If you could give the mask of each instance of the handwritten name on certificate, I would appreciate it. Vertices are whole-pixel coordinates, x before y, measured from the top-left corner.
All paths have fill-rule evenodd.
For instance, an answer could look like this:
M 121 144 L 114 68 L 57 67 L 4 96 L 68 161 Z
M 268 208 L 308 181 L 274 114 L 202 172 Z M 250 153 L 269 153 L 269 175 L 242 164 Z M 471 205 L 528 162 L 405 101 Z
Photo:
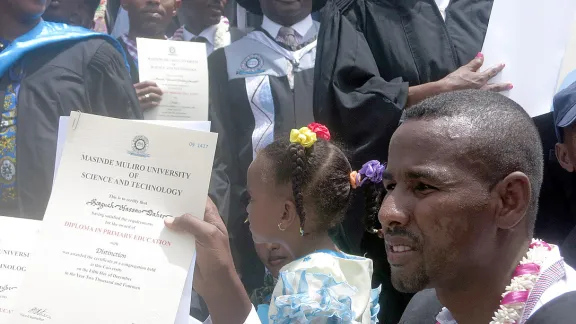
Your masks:
M 73 112 L 69 121 L 65 144 L 38 240 L 37 249 L 31 258 L 10 322 L 12 324 L 36 323 L 73 324 L 174 324 L 189 268 L 195 249 L 193 236 L 171 231 L 164 227 L 163 219 L 168 216 L 179 216 L 186 213 L 202 217 L 204 210 L 217 138 L 217 134 L 195 131 Z
M 137 38 L 139 75 L 141 81 L 155 81 L 163 92 L 162 99 L 159 106 L 144 112 L 144 118 L 158 120 L 183 120 L 204 121 L 208 120 L 208 70 L 205 44 L 192 42 L 186 42 Z
M 28 264 L 30 256 L 35 246 L 36 240 L 41 223 L 40 221 L 0 216 L 0 324 L 6 324 L 10 323 L 8 319 L 13 312 L 13 305 L 15 297 L 23 280 Z

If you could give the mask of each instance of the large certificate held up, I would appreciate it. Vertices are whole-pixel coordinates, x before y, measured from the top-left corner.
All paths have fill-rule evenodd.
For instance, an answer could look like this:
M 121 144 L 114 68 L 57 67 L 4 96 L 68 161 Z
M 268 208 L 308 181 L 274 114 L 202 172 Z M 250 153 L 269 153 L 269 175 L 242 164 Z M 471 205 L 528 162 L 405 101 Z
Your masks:
M 163 92 L 162 99 L 159 106 L 144 112 L 144 118 L 155 120 L 181 120 L 204 121 L 208 120 L 208 71 L 205 44 L 194 42 L 185 42 L 137 38 L 138 60 L 140 81 L 155 81 Z
M 194 237 L 166 230 L 162 220 L 168 216 L 177 216 L 188 213 L 201 217 L 204 211 L 217 136 L 213 133 L 194 131 L 78 113 L 73 113 L 70 118 L 63 152 L 35 252 L 32 256 L 18 297 L 10 323 L 99 324 L 173 324 L 195 248 Z

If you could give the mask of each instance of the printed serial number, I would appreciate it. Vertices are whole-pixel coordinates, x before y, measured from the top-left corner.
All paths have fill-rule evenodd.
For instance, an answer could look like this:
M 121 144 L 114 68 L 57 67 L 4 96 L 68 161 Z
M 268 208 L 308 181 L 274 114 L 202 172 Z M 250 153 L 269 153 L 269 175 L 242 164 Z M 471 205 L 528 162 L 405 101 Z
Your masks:
M 209 147 L 209 145 L 208 144 L 196 143 L 190 142 L 189 145 L 191 148 L 200 148 L 205 149 Z

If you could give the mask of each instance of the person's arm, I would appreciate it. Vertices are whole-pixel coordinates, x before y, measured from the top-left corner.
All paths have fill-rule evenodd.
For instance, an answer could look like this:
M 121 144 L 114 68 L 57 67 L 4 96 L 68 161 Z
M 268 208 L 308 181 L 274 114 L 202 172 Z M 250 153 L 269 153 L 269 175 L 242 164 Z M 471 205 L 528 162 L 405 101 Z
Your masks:
M 142 115 L 133 85 L 129 74 L 127 70 L 123 55 L 110 42 L 105 41 L 96 51 L 87 66 L 87 72 L 85 78 L 85 89 L 88 99 L 89 107 L 83 107 L 82 109 L 90 113 L 106 116 L 125 119 L 142 119 Z
M 219 286 L 202 295 L 207 305 L 210 313 L 209 322 L 205 321 L 205 323 L 220 324 L 260 324 L 259 318 L 247 295 L 244 286 L 234 270 L 232 273 L 218 276 Z
M 503 64 L 492 67 L 480 72 L 480 70 L 484 62 L 484 58 L 482 54 L 478 54 L 478 56 L 470 62 L 442 79 L 438 81 L 410 87 L 408 92 L 408 96 L 405 108 L 407 108 L 422 101 L 427 98 L 446 92 L 458 90 L 473 89 L 483 89 L 489 91 L 501 92 L 512 89 L 511 83 L 499 83 L 489 84 L 488 82 L 495 76 L 503 70 L 504 66 Z
M 408 94 L 408 84 L 400 79 L 386 81 L 381 77 L 375 60 L 366 39 L 346 17 L 330 18 L 341 15 L 334 2 L 328 2 L 323 10 L 323 16 L 319 34 L 315 69 L 314 112 L 316 121 L 327 125 L 334 135 L 335 140 L 341 143 L 350 153 L 351 162 L 354 168 L 360 167 L 364 162 L 374 159 L 386 160 L 388 143 L 399 122 Z
M 187 214 L 177 218 L 165 218 L 166 226 L 173 230 L 184 232 L 194 235 L 196 239 L 196 266 L 194 274 L 194 288 L 205 301 L 211 315 L 211 321 L 215 324 L 228 324 L 259 323 L 254 320 L 253 307 L 245 290 L 235 270 L 230 249 L 228 233 L 215 205 L 211 200 L 207 198 L 207 203 L 203 220 Z

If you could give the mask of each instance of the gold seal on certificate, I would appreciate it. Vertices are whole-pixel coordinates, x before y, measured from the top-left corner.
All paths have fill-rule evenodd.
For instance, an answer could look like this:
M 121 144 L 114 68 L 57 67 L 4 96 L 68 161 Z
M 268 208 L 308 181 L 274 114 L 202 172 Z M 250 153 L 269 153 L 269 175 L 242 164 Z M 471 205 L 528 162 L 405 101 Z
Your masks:
M 208 119 L 208 71 L 205 44 L 199 43 L 137 38 L 139 75 L 141 81 L 155 81 L 163 91 L 162 100 L 159 106 L 144 112 L 145 118 L 155 120 L 181 120 L 204 121 Z
M 189 213 L 199 216 L 203 215 L 217 137 L 217 134 L 77 113 L 72 113 L 50 201 L 47 208 L 35 253 L 31 256 L 24 281 L 20 288 L 10 323 L 100 324 L 105 323 L 174 324 L 195 248 L 194 237 L 168 230 L 163 225 L 164 218 Z

